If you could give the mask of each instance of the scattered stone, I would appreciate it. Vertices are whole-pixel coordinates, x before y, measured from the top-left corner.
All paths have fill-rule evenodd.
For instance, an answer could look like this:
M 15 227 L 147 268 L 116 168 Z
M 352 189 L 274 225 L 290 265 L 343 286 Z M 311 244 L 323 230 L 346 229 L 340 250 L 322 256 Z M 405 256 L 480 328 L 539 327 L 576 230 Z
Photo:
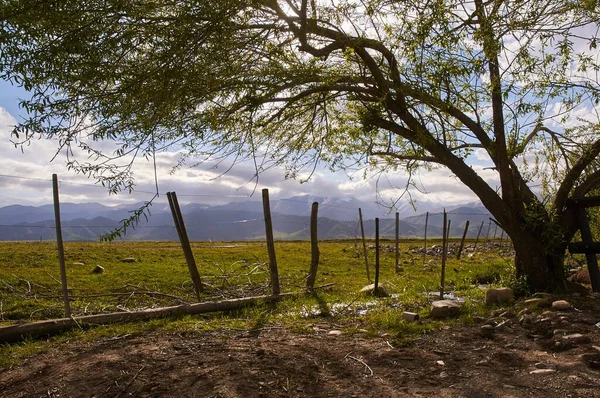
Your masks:
M 71 264 L 74 266 L 82 266 L 86 264 L 83 262 L 75 262 Z
M 131 257 L 126 257 L 128 258 L 124 258 L 120 261 L 122 262 L 127 263 L 132 263 L 138 261 L 135 258 Z
M 497 309 L 499 310 L 494 310 L 491 314 L 491 316 L 495 318 L 495 317 L 499 317 L 502 312 L 503 314 L 504 310 L 502 309 Z
M 541 303 L 545 302 L 546 300 L 542 298 L 532 298 L 523 301 L 523 304 L 530 306 L 533 305 L 538 305 Z
M 332 330 L 328 332 L 328 335 L 335 336 L 339 336 L 343 334 L 343 332 L 339 330 Z
M 388 288 L 383 284 L 379 283 L 378 286 L 377 292 L 375 292 L 375 284 L 371 284 L 362 288 L 359 292 L 366 294 L 371 294 L 380 297 L 388 297 L 390 296 L 390 292 Z
M 445 366 L 445 362 L 443 360 L 439 360 L 435 362 L 437 363 L 436 364 L 440 366 Z
M 500 317 L 508 319 L 511 319 L 516 318 L 516 314 L 512 311 L 506 311 L 502 313 L 501 312 Z
M 578 344 L 589 343 L 590 341 L 589 337 L 578 333 L 562 336 L 562 340 L 569 343 Z
M 571 310 L 572 308 L 571 304 L 568 302 L 564 300 L 557 300 L 552 303 L 552 308 L 556 310 L 563 311 Z
M 494 334 L 495 330 L 496 330 L 494 326 L 487 324 L 482 326 L 481 326 L 480 330 L 484 336 L 490 336 Z
M 532 324 L 534 320 L 533 316 L 529 314 L 524 314 L 526 315 L 521 316 L 519 320 L 519 323 L 524 326 L 527 325 Z
M 566 312 L 557 312 L 556 315 L 560 317 L 562 319 L 569 319 L 572 315 L 572 313 Z
M 547 310 L 547 311 L 542 312 L 540 315 L 540 316 L 545 317 L 550 317 L 555 315 L 556 314 L 552 311 Z
M 432 302 L 431 310 L 431 316 L 434 318 L 443 318 L 453 316 L 455 316 L 459 314 L 461 308 L 461 304 L 459 302 L 451 300 L 440 300 Z
M 598 370 L 599 368 L 600 370 L 600 354 L 594 353 L 590 353 L 592 354 L 582 354 L 580 358 L 589 368 Z
M 569 332 L 569 330 L 563 329 L 557 329 L 553 330 L 553 336 L 562 335 L 567 335 Z
M 514 300 L 514 293 L 512 289 L 508 288 L 491 288 L 486 290 L 485 295 L 485 305 L 499 304 L 503 304 L 511 302 Z
M 547 374 L 551 374 L 556 372 L 556 369 L 538 369 L 528 372 L 531 374 L 536 374 L 540 375 Z
M 502 330 L 506 331 L 510 330 L 509 326 L 510 322 L 509 320 L 504 320 L 495 326 L 495 329 L 498 330 Z
M 409 312 L 403 312 L 402 316 L 405 321 L 411 322 L 419 320 L 419 316 L 417 313 Z
M 102 273 L 106 270 L 100 265 L 96 265 L 94 269 L 93 268 L 92 273 L 98 274 L 101 273 Z
M 448 377 L 448 373 L 443 371 L 441 373 L 440 371 L 439 377 L 442 378 L 446 378 Z
M 556 367 L 554 364 L 550 364 L 542 362 L 539 362 L 535 364 L 536 369 L 555 369 L 556 371 Z

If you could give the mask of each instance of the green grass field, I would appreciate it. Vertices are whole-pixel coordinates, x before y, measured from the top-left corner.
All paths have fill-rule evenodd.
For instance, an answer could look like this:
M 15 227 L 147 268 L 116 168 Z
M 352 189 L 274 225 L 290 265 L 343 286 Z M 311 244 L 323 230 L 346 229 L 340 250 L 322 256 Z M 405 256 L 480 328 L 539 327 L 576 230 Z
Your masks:
M 438 290 L 440 285 L 441 257 L 411 253 L 411 249 L 422 247 L 423 241 L 401 241 L 399 262 L 403 269 L 401 273 L 395 273 L 395 253 L 391 250 L 381 250 L 380 280 L 392 293 L 392 297 L 378 298 L 359 293 L 360 289 L 369 284 L 362 254 L 362 245 L 354 241 L 320 242 L 320 262 L 315 286 L 330 285 L 311 295 L 303 294 L 284 300 L 276 305 L 254 307 L 228 313 L 216 313 L 178 319 L 158 319 L 154 321 L 115 325 L 67 333 L 84 339 L 158 329 L 168 331 L 189 333 L 230 328 L 248 329 L 275 323 L 301 333 L 317 320 L 333 321 L 348 331 L 359 330 L 371 333 L 392 333 L 400 339 L 430 330 L 436 323 L 409 324 L 402 320 L 400 313 L 406 310 L 427 316 L 431 299 L 424 293 Z M 68 286 L 73 316 L 177 305 L 196 301 L 184 256 L 178 242 L 113 242 L 109 243 L 66 243 L 65 248 Z M 64 316 L 57 249 L 53 242 L 2 242 L 0 246 L 0 326 Z M 270 277 L 266 245 L 261 242 L 204 242 L 191 244 L 204 287 L 201 301 L 213 301 L 237 297 L 245 297 L 270 293 Z M 462 322 L 483 311 L 483 290 L 477 286 L 481 280 L 504 286 L 512 284 L 512 258 L 501 257 L 498 250 L 484 250 L 465 254 L 458 262 L 454 257 L 448 258 L 445 281 L 446 289 L 465 299 Z M 309 242 L 276 242 L 276 251 L 282 292 L 304 292 L 311 257 Z M 374 278 L 375 251 L 369 250 L 370 275 Z M 14 355 L 23 345 L 12 345 L 1 349 Z M 97 264 L 105 268 L 103 273 L 91 272 Z M 40 349 L 39 343 L 31 342 L 26 347 Z M 383 240 L 382 245 L 392 246 L 393 242 Z M 122 262 L 126 258 L 134 258 L 136 262 Z M 433 240 L 428 246 L 441 244 Z

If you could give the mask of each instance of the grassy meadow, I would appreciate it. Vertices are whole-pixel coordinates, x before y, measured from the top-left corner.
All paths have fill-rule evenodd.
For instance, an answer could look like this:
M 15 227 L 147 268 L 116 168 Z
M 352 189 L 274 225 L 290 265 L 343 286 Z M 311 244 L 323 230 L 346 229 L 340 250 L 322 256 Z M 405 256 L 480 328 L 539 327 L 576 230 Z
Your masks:
M 320 262 L 315 286 L 326 286 L 316 290 L 316 294 L 290 297 L 275 305 L 254 307 L 232 312 L 107 326 L 71 332 L 53 339 L 69 338 L 75 335 L 83 339 L 134 333 L 157 329 L 181 333 L 190 333 L 224 329 L 249 329 L 271 325 L 284 326 L 300 333 L 310 331 L 315 323 L 331 322 L 349 332 L 356 331 L 375 334 L 389 333 L 401 340 L 436 327 L 437 323 L 409 324 L 402 320 L 401 311 L 419 312 L 422 317 L 427 316 L 431 299 L 424 293 L 438 290 L 440 284 L 441 256 L 419 254 L 417 249 L 423 246 L 423 241 L 401 241 L 399 262 L 404 271 L 396 274 L 393 241 L 383 241 L 380 257 L 380 280 L 392 293 L 392 297 L 376 298 L 359 292 L 368 283 L 360 241 L 320 241 Z M 182 249 L 177 242 L 147 242 L 65 243 L 65 257 L 72 312 L 74 316 L 177 305 L 196 301 Z M 0 326 L 64 316 L 57 249 L 55 242 L 1 242 L 0 247 Z M 271 293 L 267 250 L 264 242 L 194 242 L 192 248 L 204 287 L 201 301 L 212 301 L 237 297 L 245 297 Z M 506 286 L 514 284 L 512 258 L 501 255 L 500 249 L 495 247 L 464 253 L 460 261 L 453 256 L 448 259 L 445 278 L 446 290 L 466 299 L 460 322 L 468 323 L 472 316 L 482 312 L 483 290 L 477 286 L 482 282 Z M 309 242 L 276 242 L 276 252 L 282 292 L 304 292 L 311 256 Z M 22 349 L 41 349 L 39 343 L 33 342 L 1 348 L 14 354 Z M 369 249 L 370 277 L 374 279 L 375 250 Z M 103 273 L 91 272 L 97 264 L 105 268 Z M 440 245 L 439 241 L 430 241 L 427 246 Z M 135 262 L 123 262 L 132 257 Z

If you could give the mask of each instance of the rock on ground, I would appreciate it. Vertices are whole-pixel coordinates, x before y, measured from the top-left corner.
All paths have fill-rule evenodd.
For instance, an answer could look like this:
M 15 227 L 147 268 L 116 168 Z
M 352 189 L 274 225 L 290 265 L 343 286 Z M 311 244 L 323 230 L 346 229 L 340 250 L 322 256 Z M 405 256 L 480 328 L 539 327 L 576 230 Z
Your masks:
M 360 291 L 361 293 L 372 294 L 373 294 L 380 297 L 388 297 L 390 296 L 390 292 L 388 288 L 383 284 L 379 282 L 377 292 L 373 291 L 375 290 L 375 285 L 371 284 L 362 288 Z
M 444 318 L 458 315 L 462 306 L 459 302 L 451 300 L 439 300 L 432 302 L 431 310 L 431 316 L 434 318 Z
M 512 289 L 504 287 L 505 288 L 491 288 L 486 290 L 485 297 L 485 305 L 500 304 L 504 304 L 512 302 L 514 299 L 514 294 Z

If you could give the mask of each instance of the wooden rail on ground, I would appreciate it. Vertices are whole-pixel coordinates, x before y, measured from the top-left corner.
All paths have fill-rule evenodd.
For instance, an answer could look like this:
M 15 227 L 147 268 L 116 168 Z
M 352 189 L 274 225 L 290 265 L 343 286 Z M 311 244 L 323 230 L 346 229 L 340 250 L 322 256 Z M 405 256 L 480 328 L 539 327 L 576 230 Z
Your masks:
M 199 314 L 220 311 L 228 311 L 262 303 L 276 302 L 287 296 L 291 296 L 295 293 L 286 293 L 288 294 L 249 297 L 212 302 L 198 303 L 168 307 L 147 309 L 138 311 L 110 313 L 48 320 L 0 327 L 0 344 L 15 342 L 29 336 L 47 336 L 63 332 L 70 329 L 133 321 L 140 321 L 168 317 Z

